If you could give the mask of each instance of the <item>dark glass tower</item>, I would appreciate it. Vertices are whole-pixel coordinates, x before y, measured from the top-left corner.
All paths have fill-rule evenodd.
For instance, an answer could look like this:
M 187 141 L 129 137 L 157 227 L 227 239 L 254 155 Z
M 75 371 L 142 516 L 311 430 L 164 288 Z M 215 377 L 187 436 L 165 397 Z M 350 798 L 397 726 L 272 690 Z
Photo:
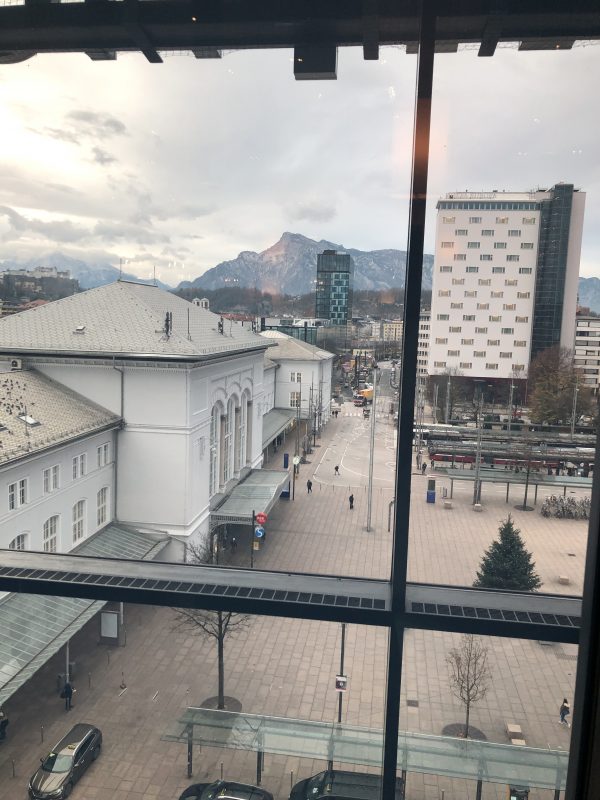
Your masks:
M 338 253 L 334 250 L 325 250 L 322 254 L 318 254 L 317 261 L 316 308 L 316 317 L 330 320 L 332 326 L 345 326 L 350 322 L 352 313 L 352 292 L 354 265 L 350 254 Z
M 551 189 L 552 197 L 541 201 L 536 287 L 535 294 L 532 336 L 531 359 L 535 358 L 541 351 L 560 344 L 561 337 L 569 239 L 574 188 L 574 184 L 557 184 Z

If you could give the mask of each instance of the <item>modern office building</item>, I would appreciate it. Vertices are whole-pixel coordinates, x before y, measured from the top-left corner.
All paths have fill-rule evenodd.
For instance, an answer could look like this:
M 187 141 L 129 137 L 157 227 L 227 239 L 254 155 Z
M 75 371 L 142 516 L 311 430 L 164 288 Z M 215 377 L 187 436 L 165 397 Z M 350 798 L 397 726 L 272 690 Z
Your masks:
M 576 320 L 576 326 L 574 352 L 574 364 L 582 372 L 584 385 L 592 389 L 596 396 L 600 391 L 600 317 L 580 315 L 578 314 Z
M 431 324 L 431 312 L 428 310 L 423 310 L 420 315 L 419 322 L 417 360 L 417 376 L 423 376 L 428 374 L 428 366 L 429 348 Z
M 428 368 L 431 375 L 455 368 L 468 377 L 504 379 L 526 375 L 530 361 L 543 350 L 556 345 L 572 347 L 574 331 L 585 195 L 571 184 L 560 183 L 550 189 L 521 193 L 499 191 L 450 193 L 436 204 L 438 209 L 432 299 L 432 325 Z
M 338 326 L 345 326 L 351 321 L 352 313 L 352 296 L 354 265 L 350 255 L 332 250 L 326 250 L 317 257 L 316 312 L 316 317 L 330 320 L 331 325 Z

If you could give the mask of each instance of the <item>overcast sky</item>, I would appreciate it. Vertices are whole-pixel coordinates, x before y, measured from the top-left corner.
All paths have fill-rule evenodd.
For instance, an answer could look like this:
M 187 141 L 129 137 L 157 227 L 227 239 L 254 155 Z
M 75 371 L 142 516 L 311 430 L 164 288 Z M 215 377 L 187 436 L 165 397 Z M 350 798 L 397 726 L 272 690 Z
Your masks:
M 39 56 L 21 64 L 0 67 L 0 259 L 29 258 L 57 250 L 87 261 L 127 261 L 125 269 L 142 277 L 156 275 L 172 286 L 246 250 L 260 251 L 275 243 L 286 230 L 360 249 L 406 248 L 410 153 L 416 59 L 399 48 L 385 48 L 378 62 L 365 62 L 359 49 L 339 51 L 337 81 L 295 82 L 290 50 L 225 53 L 222 60 L 197 60 L 186 55 L 165 55 L 164 65 L 150 65 L 138 54 L 120 55 L 116 62 L 93 62 L 83 55 Z M 479 59 L 475 49 L 436 57 L 429 214 L 426 252 L 433 252 L 435 199 L 452 190 L 530 189 L 570 181 L 587 193 L 581 274 L 600 276 L 600 103 L 596 102 L 600 80 L 600 47 L 586 46 L 568 52 L 526 53 L 501 48 L 492 59 Z

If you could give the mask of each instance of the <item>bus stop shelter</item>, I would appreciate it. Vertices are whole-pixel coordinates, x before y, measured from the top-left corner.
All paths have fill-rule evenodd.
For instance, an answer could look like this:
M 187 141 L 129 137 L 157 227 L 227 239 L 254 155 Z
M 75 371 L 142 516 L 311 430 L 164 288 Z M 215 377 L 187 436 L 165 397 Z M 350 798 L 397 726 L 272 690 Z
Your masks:
M 528 485 L 534 489 L 534 506 L 537 502 L 538 490 L 540 486 L 552 489 L 563 489 L 563 496 L 566 496 L 567 489 L 588 489 L 591 493 L 593 478 L 589 477 L 545 475 L 537 472 L 530 472 L 529 476 L 524 472 L 505 471 L 501 469 L 480 468 L 478 476 L 482 487 L 484 483 L 493 484 L 506 484 L 506 502 L 509 502 L 510 487 L 513 485 L 522 486 Z M 446 476 L 450 481 L 450 499 L 453 498 L 454 481 L 475 482 L 477 475 L 477 471 L 449 467 L 445 468 L 435 467 L 435 476 Z

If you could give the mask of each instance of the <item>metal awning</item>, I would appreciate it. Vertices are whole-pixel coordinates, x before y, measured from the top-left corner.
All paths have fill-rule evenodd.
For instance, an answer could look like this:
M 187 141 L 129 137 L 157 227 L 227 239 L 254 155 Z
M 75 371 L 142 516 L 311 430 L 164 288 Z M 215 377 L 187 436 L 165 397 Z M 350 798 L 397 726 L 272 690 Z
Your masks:
M 10 594 L 0 601 L 0 707 L 42 666 L 105 605 L 106 601 L 92 601 L 83 599 L 24 594 Z M 84 556 L 144 560 L 152 560 L 169 541 L 167 537 L 159 538 L 115 525 L 110 525 L 71 552 Z
M 265 449 L 273 440 L 277 436 L 283 432 L 291 423 L 295 418 L 297 413 L 295 410 L 275 408 L 263 415 L 263 435 L 262 448 Z
M 282 491 L 290 481 L 290 472 L 262 469 L 251 471 L 244 481 L 238 484 L 220 507 L 211 513 L 211 530 L 224 523 L 252 524 L 252 511 L 268 514 L 277 501 Z

